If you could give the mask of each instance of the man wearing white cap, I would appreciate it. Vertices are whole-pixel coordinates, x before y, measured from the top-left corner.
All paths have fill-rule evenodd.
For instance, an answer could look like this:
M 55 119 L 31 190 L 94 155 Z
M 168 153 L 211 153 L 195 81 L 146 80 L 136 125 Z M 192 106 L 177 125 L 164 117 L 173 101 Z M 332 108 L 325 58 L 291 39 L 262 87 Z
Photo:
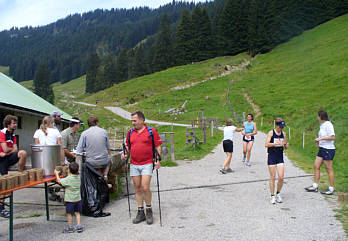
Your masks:
M 78 132 L 79 129 L 82 122 L 82 121 L 77 118 L 78 117 L 73 117 L 73 118 L 69 120 L 69 127 L 63 131 L 62 130 L 61 136 L 62 134 L 62 145 L 66 159 L 68 162 L 72 162 L 76 161 L 76 153 L 75 151 L 77 147 L 77 145 L 79 141 L 80 136 Z
M 58 129 L 60 131 L 58 127 L 60 126 L 61 122 L 61 117 L 63 114 L 59 111 L 54 111 L 49 115 L 54 118 L 54 124 L 53 128 Z

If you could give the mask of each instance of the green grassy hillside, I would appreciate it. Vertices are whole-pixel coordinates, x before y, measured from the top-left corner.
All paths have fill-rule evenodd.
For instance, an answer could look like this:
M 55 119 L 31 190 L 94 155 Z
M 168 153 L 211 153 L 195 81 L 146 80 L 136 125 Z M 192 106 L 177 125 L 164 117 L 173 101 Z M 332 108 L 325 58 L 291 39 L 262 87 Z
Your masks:
M 253 62 L 253 67 L 242 76 L 233 86 L 236 91 L 247 92 L 256 104 L 260 106 L 265 125 L 262 130 L 266 131 L 272 127 L 274 117 L 281 116 L 286 120 L 291 130 L 291 146 L 290 156 L 295 158 L 302 166 L 311 168 L 317 151 L 314 145 L 314 140 L 319 129 L 319 123 L 316 118 L 320 109 L 326 110 L 335 127 L 337 152 L 334 163 L 336 178 L 336 188 L 341 191 L 348 192 L 348 159 L 347 155 L 348 129 L 348 44 L 348 14 L 333 20 L 305 33 L 278 47 L 270 53 L 258 56 Z M 302 148 L 302 140 L 303 130 L 305 134 L 305 149 Z M 234 105 L 239 112 L 244 110 L 238 105 Z M 231 101 L 235 103 L 238 99 L 231 96 Z
M 155 98 L 160 98 L 159 96 L 169 91 L 173 87 L 186 85 L 191 83 L 200 81 L 220 74 L 225 71 L 224 67 L 228 65 L 232 66 L 237 65 L 244 59 L 248 57 L 244 54 L 236 56 L 219 57 L 205 61 L 195 63 L 188 65 L 174 67 L 163 71 L 133 79 L 116 85 L 112 87 L 87 97 L 84 101 L 91 103 L 95 102 L 95 99 L 102 100 L 105 105 L 114 105 L 115 101 L 121 104 L 130 104 L 143 101 L 151 96 Z

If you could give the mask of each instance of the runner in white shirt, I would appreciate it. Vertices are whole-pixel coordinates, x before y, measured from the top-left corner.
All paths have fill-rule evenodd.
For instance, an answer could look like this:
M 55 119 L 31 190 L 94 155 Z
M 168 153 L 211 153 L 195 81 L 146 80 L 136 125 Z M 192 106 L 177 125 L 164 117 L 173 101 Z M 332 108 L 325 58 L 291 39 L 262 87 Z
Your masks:
M 233 146 L 233 140 L 234 132 L 240 132 L 244 129 L 242 128 L 238 128 L 232 125 L 233 122 L 231 118 L 230 118 L 226 120 L 226 125 L 224 128 L 224 132 L 223 147 L 224 151 L 226 154 L 227 155 L 224 163 L 220 171 L 223 174 L 229 173 L 234 171 L 230 168 L 231 158 L 232 160 Z
M 330 184 L 329 188 L 321 192 L 323 194 L 332 195 L 334 191 L 334 180 L 333 161 L 335 154 L 335 148 L 334 144 L 335 136 L 334 128 L 331 122 L 329 121 L 327 112 L 321 110 L 318 113 L 318 119 L 321 123 L 320 128 L 318 135 L 318 138 L 315 139 L 316 145 L 319 146 L 319 150 L 315 160 L 314 167 L 314 182 L 311 187 L 304 188 L 309 192 L 318 192 L 318 185 L 320 177 L 320 168 L 323 162 L 325 166 L 328 173 Z

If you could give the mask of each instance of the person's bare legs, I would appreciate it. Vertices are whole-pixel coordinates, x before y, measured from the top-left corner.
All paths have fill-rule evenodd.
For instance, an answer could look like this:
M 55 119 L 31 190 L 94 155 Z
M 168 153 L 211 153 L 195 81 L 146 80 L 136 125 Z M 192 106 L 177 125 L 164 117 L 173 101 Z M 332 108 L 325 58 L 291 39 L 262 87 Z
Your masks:
M 247 150 L 248 142 L 243 141 L 243 158 L 246 158 L 247 152 Z
M 232 156 L 232 152 L 226 152 L 226 156 L 225 161 L 222 168 L 225 169 L 229 168 L 230 166 Z
M 327 172 L 329 177 L 330 186 L 333 187 L 334 187 L 334 176 L 333 165 L 333 161 L 331 160 L 329 161 L 325 160 L 323 161 Z
M 65 214 L 67 215 L 68 223 L 69 226 L 73 226 L 72 215 L 69 213 Z
M 281 190 L 284 182 L 284 164 L 282 163 L 278 164 L 276 166 L 278 176 L 277 189 L 278 194 Z
M 142 176 L 134 176 L 132 177 L 133 181 L 136 194 L 134 195 L 136 195 L 136 199 L 137 201 L 138 207 L 143 207 L 143 200 L 144 198 L 142 189 L 141 185 L 142 181 Z
M 251 161 L 250 160 L 251 152 L 251 150 L 253 146 L 254 141 L 249 141 L 247 144 L 247 162 Z
M 76 220 L 76 224 L 79 225 L 80 225 L 80 213 L 78 212 L 73 213 L 75 214 Z
M 320 168 L 323 162 L 323 158 L 322 157 L 318 157 L 318 155 L 315 160 L 314 167 L 314 183 L 319 184 L 320 176 Z
M 147 175 L 143 175 L 142 177 L 141 175 L 141 188 L 144 194 L 144 196 L 145 202 L 147 206 L 150 206 L 152 201 L 152 194 L 150 189 L 150 185 L 151 179 L 152 176 Z
M 23 172 L 25 167 L 27 155 L 26 151 L 22 150 L 21 149 L 18 153 L 18 159 L 19 157 L 18 166 L 18 170 L 19 172 Z
M 270 184 L 269 182 L 270 191 L 271 195 L 273 195 L 276 193 L 274 192 L 275 186 L 275 179 L 276 169 L 276 165 L 268 165 L 270 176 Z

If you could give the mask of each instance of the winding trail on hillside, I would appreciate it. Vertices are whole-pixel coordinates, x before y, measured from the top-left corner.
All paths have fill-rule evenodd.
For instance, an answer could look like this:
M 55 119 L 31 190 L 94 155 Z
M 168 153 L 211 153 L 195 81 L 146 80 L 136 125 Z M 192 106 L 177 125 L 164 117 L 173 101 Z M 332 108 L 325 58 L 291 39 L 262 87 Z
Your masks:
M 104 107 L 104 108 L 109 110 L 113 112 L 115 114 L 125 119 L 130 120 L 131 120 L 131 113 L 127 111 L 120 107 Z M 152 124 L 163 125 L 169 125 L 185 127 L 189 127 L 192 125 L 176 123 L 169 122 L 165 122 L 157 121 L 146 119 L 146 123 Z
M 248 94 L 248 93 L 245 92 L 246 93 L 243 93 L 244 96 L 248 102 L 252 107 L 255 114 L 255 118 L 256 118 L 261 115 L 261 110 L 259 106 L 255 104 Z M 242 90 L 244 91 L 244 89 Z
M 225 155 L 220 144 L 208 155 L 200 160 L 192 161 L 178 161 L 179 167 L 163 167 L 159 170 L 162 216 L 163 227 L 160 227 L 155 173 L 152 179 L 154 224 L 150 226 L 145 223 L 133 225 L 128 215 L 127 197 L 124 197 L 107 205 L 105 211 L 112 212 L 111 216 L 97 219 L 83 216 L 81 221 L 86 230 L 82 233 L 76 234 L 65 234 L 61 233 L 67 222 L 47 222 L 44 213 L 44 205 L 39 209 L 35 206 L 35 213 L 41 213 L 40 217 L 21 219 L 14 219 L 17 226 L 14 233 L 14 240 L 127 240 L 249 240 L 267 241 L 278 240 L 286 241 L 295 240 L 347 240 L 341 223 L 335 219 L 335 204 L 336 196 L 327 197 L 327 201 L 321 194 L 305 192 L 303 188 L 312 182 L 312 177 L 293 165 L 289 159 L 285 156 L 285 183 L 282 191 L 283 203 L 274 205 L 269 203 L 268 172 L 266 161 L 267 155 L 264 146 L 266 135 L 259 132 L 256 137 L 251 160 L 252 166 L 248 167 L 241 163 L 242 151 L 242 138 L 240 133 L 236 133 L 234 140 L 234 150 L 231 167 L 235 172 L 224 175 L 218 171 L 223 162 Z M 40 194 L 43 190 L 32 190 L 24 189 L 16 192 L 16 201 L 23 197 L 27 200 L 35 193 L 36 198 L 41 196 L 41 203 L 44 204 L 44 196 Z M 60 206 L 51 211 L 52 220 L 64 220 L 65 206 Z M 137 208 L 133 188 L 130 184 L 131 214 L 134 219 Z M 8 230 L 8 220 L 0 219 L 0 234 L 6 234 Z M 29 207 L 15 204 L 15 210 L 27 209 Z
M 242 71 L 246 69 L 252 63 L 248 60 L 246 59 L 242 59 L 244 60 L 238 65 L 234 66 L 230 66 L 228 67 L 229 69 L 216 76 L 212 76 L 203 80 L 196 82 L 184 85 L 180 85 L 172 88 L 170 90 L 172 91 L 181 90 L 192 87 L 199 84 L 203 83 L 209 80 L 213 80 L 219 78 L 229 75 L 234 72 Z

